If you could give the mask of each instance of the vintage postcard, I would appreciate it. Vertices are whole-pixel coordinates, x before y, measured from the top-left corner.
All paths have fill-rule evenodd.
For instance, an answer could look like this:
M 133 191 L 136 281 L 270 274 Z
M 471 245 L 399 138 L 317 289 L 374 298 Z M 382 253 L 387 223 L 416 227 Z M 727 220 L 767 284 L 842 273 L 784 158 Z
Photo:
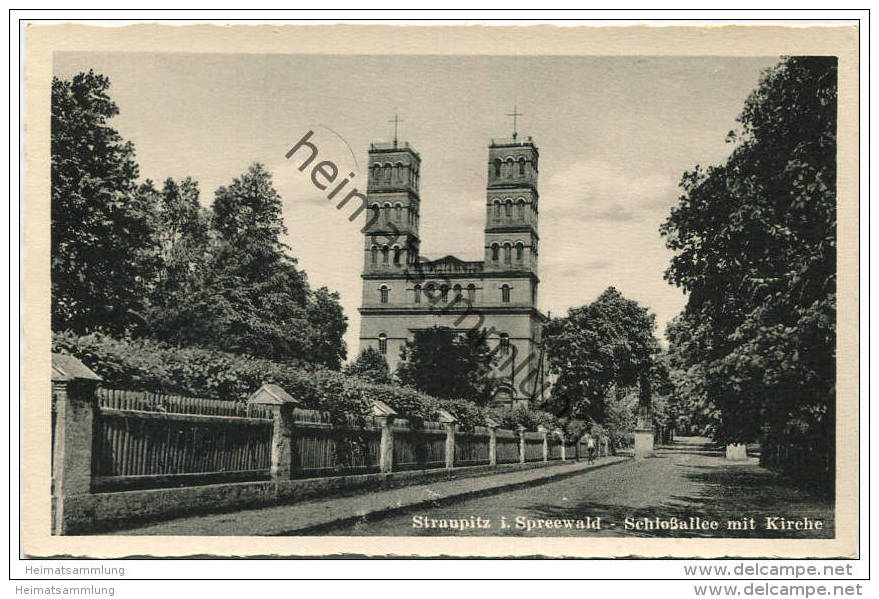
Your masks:
M 23 377 L 21 408 L 22 550 L 26 556 L 261 556 L 716 557 L 857 558 L 859 514 L 858 251 L 858 24 L 838 21 L 765 25 L 596 23 L 526 24 L 165 24 L 31 23 L 24 32 Z

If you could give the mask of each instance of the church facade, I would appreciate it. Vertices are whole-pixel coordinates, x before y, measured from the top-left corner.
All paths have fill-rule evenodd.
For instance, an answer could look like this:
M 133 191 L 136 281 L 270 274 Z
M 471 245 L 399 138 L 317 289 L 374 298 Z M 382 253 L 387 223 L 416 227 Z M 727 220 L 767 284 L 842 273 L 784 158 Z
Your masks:
M 407 143 L 372 143 L 368 152 L 367 221 L 364 230 L 363 289 L 361 307 L 360 351 L 373 346 L 384 355 L 392 371 L 398 366 L 402 346 L 416 330 L 442 325 L 462 333 L 474 329 L 485 329 L 497 357 L 495 375 L 499 384 L 494 403 L 507 407 L 541 400 L 546 392 L 542 335 L 545 317 L 538 309 L 538 162 L 539 150 L 530 137 L 518 142 L 516 133 L 511 139 L 492 141 L 488 148 L 487 181 L 485 199 L 484 261 L 463 261 L 451 255 L 432 261 L 420 256 L 420 155 Z

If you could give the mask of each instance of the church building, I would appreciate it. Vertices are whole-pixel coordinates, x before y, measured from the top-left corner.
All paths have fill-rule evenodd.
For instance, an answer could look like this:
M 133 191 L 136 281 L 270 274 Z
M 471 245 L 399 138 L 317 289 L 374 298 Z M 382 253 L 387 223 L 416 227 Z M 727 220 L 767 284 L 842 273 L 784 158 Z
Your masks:
M 385 357 L 392 371 L 398 366 L 402 345 L 417 330 L 440 325 L 463 333 L 472 329 L 488 330 L 489 344 L 496 350 L 497 362 L 495 373 L 500 385 L 494 403 L 504 406 L 519 405 L 541 400 L 546 392 L 542 338 L 543 315 L 538 309 L 538 147 L 529 137 L 519 142 L 515 130 L 511 139 L 491 140 L 486 169 L 484 261 L 465 261 L 450 255 L 431 261 L 419 255 L 420 183 L 421 158 L 416 150 L 407 143 L 371 143 L 368 154 L 367 221 L 365 227 L 360 350 L 375 346 Z

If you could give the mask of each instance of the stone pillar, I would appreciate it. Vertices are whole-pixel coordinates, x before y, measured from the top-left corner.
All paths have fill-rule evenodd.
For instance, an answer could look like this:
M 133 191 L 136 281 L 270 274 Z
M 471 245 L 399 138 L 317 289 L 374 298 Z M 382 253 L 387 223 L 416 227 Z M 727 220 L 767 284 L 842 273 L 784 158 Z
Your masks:
M 445 466 L 448 470 L 454 468 L 455 446 L 455 437 L 457 428 L 457 424 L 454 422 L 445 422 L 444 426 L 446 430 L 445 455 Z
M 648 409 L 641 405 L 639 412 L 637 423 L 634 433 L 634 457 L 641 458 L 647 457 L 653 454 L 654 446 L 654 432 L 652 418 Z
M 526 448 L 525 429 L 521 425 L 518 429 L 519 435 L 519 463 L 526 463 Z
M 282 404 L 269 406 L 273 417 L 273 429 L 271 463 L 271 475 L 273 480 L 287 480 L 292 478 L 293 468 L 294 421 L 293 414 L 293 405 Z
M 264 384 L 248 398 L 248 404 L 263 405 L 269 409 L 273 416 L 273 429 L 271 463 L 271 475 L 273 480 L 288 480 L 292 477 L 294 468 L 294 408 L 300 403 L 277 385 L 271 384 Z
M 493 466 L 497 465 L 497 431 L 498 425 L 494 424 L 489 426 L 489 465 Z
M 389 473 L 393 471 L 393 448 L 394 446 L 393 415 L 379 415 L 375 418 L 380 424 L 381 430 L 381 434 L 379 454 L 379 467 L 381 473 Z
M 741 461 L 747 459 L 747 448 L 746 444 L 737 443 L 735 444 L 732 443 L 727 445 L 726 450 L 726 459 L 732 461 Z
M 67 497 L 90 494 L 92 485 L 93 447 L 94 423 L 98 408 L 95 390 L 101 379 L 78 360 L 68 355 L 52 354 L 52 390 L 56 413 L 53 454 L 53 505 L 52 534 L 66 534 L 71 530 L 71 524 L 67 509 Z
M 558 434 L 560 441 L 560 448 L 561 460 L 564 461 L 566 460 L 566 455 L 565 436 L 563 432 L 559 430 Z
M 548 462 L 549 455 L 548 440 L 548 431 L 541 426 L 537 430 L 542 433 L 542 454 L 544 462 Z
M 635 429 L 634 452 L 636 458 L 642 458 L 653 454 L 654 446 L 654 438 L 652 429 Z

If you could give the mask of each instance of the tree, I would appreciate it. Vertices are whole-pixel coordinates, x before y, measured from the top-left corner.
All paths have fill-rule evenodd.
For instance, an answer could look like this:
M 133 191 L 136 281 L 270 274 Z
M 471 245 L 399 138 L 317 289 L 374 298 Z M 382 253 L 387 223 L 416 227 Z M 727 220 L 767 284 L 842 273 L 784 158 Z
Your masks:
M 137 192 L 136 183 L 138 173 L 133 144 L 125 141 L 107 122 L 118 113 L 118 107 L 108 96 L 109 79 L 90 71 L 66 80 L 53 77 L 51 104 L 51 242 L 52 326 L 54 330 L 70 329 L 80 333 L 97 330 L 123 334 L 143 325 L 143 315 L 158 264 L 154 234 L 154 195 Z
M 626 389 L 639 383 L 640 374 L 650 370 L 653 358 L 660 348 L 653 332 L 655 328 L 655 316 L 636 302 L 626 298 L 615 288 L 609 287 L 592 304 L 569 309 L 568 316 L 552 319 L 545 328 L 544 335 L 550 372 L 557 375 L 550 400 L 550 409 L 557 414 L 573 418 L 604 422 L 608 418 L 609 391 L 614 387 L 617 401 L 621 399 Z
M 749 442 L 770 431 L 765 439 L 784 440 L 827 457 L 828 470 L 832 466 L 834 430 L 836 283 L 836 167 L 837 59 L 832 57 L 791 57 L 766 72 L 739 115 L 740 130 L 728 136 L 736 145 L 725 164 L 704 169 L 698 167 L 683 175 L 681 199 L 660 230 L 675 253 L 665 278 L 690 293 L 685 313 L 669 334 L 677 370 L 676 384 L 711 422 L 719 442 Z
M 309 360 L 323 365 L 334 370 L 338 370 L 347 356 L 347 350 L 343 338 L 348 326 L 347 319 L 340 303 L 340 295 L 334 291 L 330 291 L 326 286 L 309 293 L 306 309 L 306 315 L 310 328 L 310 335 L 307 342 Z
M 386 384 L 391 384 L 393 381 L 388 364 L 383 355 L 375 347 L 366 347 L 352 363 L 345 367 L 344 372 L 349 375 L 357 377 L 373 383 Z
M 148 180 L 139 187 L 139 193 L 154 196 L 156 240 L 159 263 L 147 316 L 149 335 L 157 339 L 178 343 L 187 337 L 187 315 L 181 316 L 181 308 L 187 306 L 187 300 L 201 292 L 210 262 L 212 238 L 209 213 L 200 205 L 198 183 L 188 177 L 179 183 L 170 178 L 166 179 L 161 190 L 155 189 L 153 182 Z
M 401 362 L 395 374 L 402 384 L 410 386 L 435 397 L 453 399 L 467 399 L 481 405 L 486 405 L 492 400 L 496 387 L 492 374 L 492 368 L 496 360 L 487 343 L 487 333 L 483 330 L 470 330 L 462 336 L 449 328 L 436 326 L 428 329 L 416 330 L 412 339 L 407 340 L 401 351 Z
M 283 220 L 281 198 L 273 186 L 271 175 L 261 164 L 254 164 L 231 184 L 217 189 L 210 216 L 210 238 L 206 240 L 201 225 L 203 216 L 193 207 L 193 189 L 191 185 L 166 184 L 163 237 L 173 257 L 175 251 L 184 256 L 190 251 L 204 251 L 204 267 L 190 272 L 188 281 L 182 288 L 174 282 L 173 269 L 167 270 L 171 291 L 157 328 L 167 340 L 183 345 L 204 345 L 222 350 L 278 360 L 304 360 L 338 370 L 346 354 L 343 338 L 347 325 L 337 294 L 325 288 L 312 292 L 304 272 L 297 270 L 295 259 L 280 237 L 288 232 Z M 187 289 L 185 294 L 173 293 L 173 289 Z

